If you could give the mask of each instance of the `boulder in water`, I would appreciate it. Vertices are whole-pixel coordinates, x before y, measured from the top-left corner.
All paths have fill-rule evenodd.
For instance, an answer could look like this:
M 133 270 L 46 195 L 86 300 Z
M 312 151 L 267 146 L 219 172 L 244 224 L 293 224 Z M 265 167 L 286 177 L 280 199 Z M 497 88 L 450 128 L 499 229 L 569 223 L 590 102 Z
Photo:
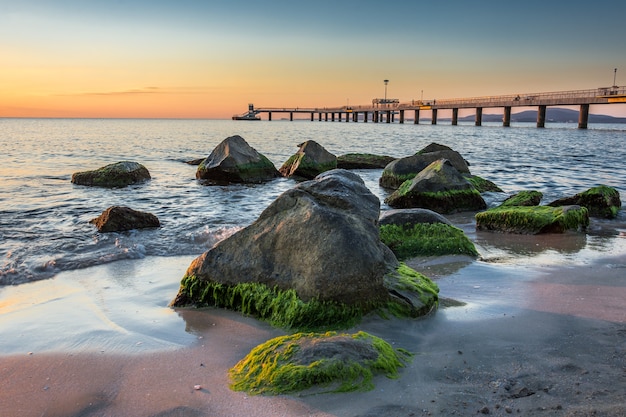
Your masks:
M 71 182 L 79 185 L 109 187 L 109 188 L 122 187 L 141 182 L 151 178 L 150 174 L 146 167 L 136 162 L 128 161 L 122 161 L 116 163 L 107 165 L 96 170 L 91 171 L 77 172 L 72 175 Z
M 160 223 L 157 217 L 150 213 L 137 211 L 127 207 L 119 206 L 113 206 L 108 208 L 98 217 L 89 221 L 97 227 L 100 232 L 115 232 L 124 231 L 136 229 L 160 227 Z
M 578 205 L 556 207 L 546 206 L 508 206 L 504 205 L 475 214 L 477 230 L 496 231 L 509 233 L 526 234 L 562 233 L 568 230 L 585 230 L 589 224 L 589 215 L 587 209 Z
M 298 145 L 299 149 L 297 153 L 290 157 L 282 166 L 279 170 L 282 175 L 286 177 L 290 177 L 294 176 L 307 179 L 311 179 L 323 172 L 337 168 L 337 157 L 329 152 L 322 146 L 314 141 L 310 140 Z
M 196 174 L 196 178 L 219 184 L 232 183 L 256 183 L 272 179 L 280 176 L 272 162 L 266 157 L 258 152 L 253 148 L 239 135 L 235 135 L 224 139 L 198 167 Z
M 574 205 L 578 205 L 588 208 L 590 216 L 604 218 L 615 218 L 622 205 L 619 193 L 615 188 L 603 185 L 591 188 L 583 192 L 570 197 L 559 199 L 548 204 L 551 206 Z
M 400 188 L 385 199 L 386 204 L 394 208 L 426 208 L 441 214 L 453 213 L 463 211 L 475 211 L 486 208 L 486 204 L 480 194 L 471 184 L 453 165 L 448 159 L 439 159 L 430 164 L 411 180 L 405 181 Z

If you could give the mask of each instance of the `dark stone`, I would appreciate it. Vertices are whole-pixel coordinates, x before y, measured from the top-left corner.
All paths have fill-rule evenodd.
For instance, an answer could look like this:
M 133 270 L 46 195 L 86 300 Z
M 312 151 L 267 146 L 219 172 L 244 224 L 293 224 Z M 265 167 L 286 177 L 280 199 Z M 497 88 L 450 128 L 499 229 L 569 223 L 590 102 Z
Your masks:
M 602 185 L 603 186 L 594 187 L 570 197 L 561 198 L 548 204 L 550 206 L 577 205 L 585 207 L 589 210 L 589 215 L 594 217 L 607 218 L 615 218 L 622 205 L 619 193 L 615 188 Z
M 382 169 L 397 158 L 389 156 L 360 153 L 351 153 L 349 154 L 342 155 L 337 158 L 337 168 L 344 169 Z
M 97 227 L 100 232 L 114 232 L 125 231 L 135 229 L 160 227 L 160 223 L 157 217 L 150 213 L 137 211 L 127 207 L 117 206 L 112 206 L 107 209 L 98 217 L 89 221 Z
M 316 298 L 350 304 L 384 299 L 387 293 L 383 285 L 383 276 L 399 263 L 389 249 L 380 241 L 377 223 L 380 203 L 377 197 L 369 191 L 359 176 L 344 170 L 333 170 L 320 175 L 315 180 L 303 182 L 279 196 L 270 206 L 266 208 L 254 223 L 222 241 L 192 262 L 185 275 L 229 285 L 245 282 L 259 283 L 285 290 L 294 289 L 300 298 L 306 301 Z
M 411 208 L 409 209 L 395 209 L 382 211 L 379 220 L 379 225 L 385 225 L 392 224 L 409 227 L 419 223 L 441 223 L 449 225 L 453 224 L 443 216 L 431 210 L 420 208 Z
M 453 165 L 449 160 L 441 159 L 433 162 L 410 181 L 407 181 L 384 201 L 393 208 L 426 208 L 442 214 L 453 213 L 463 211 L 475 211 L 485 209 L 486 203 L 474 187 Z
M 337 168 L 337 157 L 329 152 L 315 141 L 310 140 L 300 144 L 298 152 L 289 158 L 282 166 L 279 170 L 282 175 L 286 177 L 290 177 L 294 176 L 308 179 L 312 179 L 323 172 Z
M 71 182 L 80 185 L 106 187 L 111 188 L 118 187 L 122 187 L 137 183 L 142 182 L 151 178 L 149 171 L 142 165 L 136 162 L 126 161 L 122 161 L 117 163 L 111 164 L 92 171 L 77 172 L 72 175 Z
M 258 152 L 247 143 L 241 136 L 236 135 L 224 139 L 199 166 L 196 173 L 196 178 L 219 184 L 236 183 L 257 183 L 275 178 L 281 176 L 271 161 L 266 157 Z
M 432 143 L 414 155 L 394 160 L 385 167 L 379 182 L 382 187 L 393 189 L 399 188 L 402 183 L 414 177 L 433 162 L 442 159 L 447 159 L 460 173 L 469 175 L 470 171 L 467 163 L 463 157 L 457 152 L 447 147 Z

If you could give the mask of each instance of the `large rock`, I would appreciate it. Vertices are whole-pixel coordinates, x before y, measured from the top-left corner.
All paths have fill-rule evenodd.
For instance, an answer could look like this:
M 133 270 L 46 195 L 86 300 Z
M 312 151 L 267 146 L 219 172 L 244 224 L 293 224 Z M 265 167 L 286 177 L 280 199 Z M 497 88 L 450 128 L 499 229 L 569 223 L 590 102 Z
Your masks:
M 146 167 L 136 162 L 128 161 L 123 161 L 107 165 L 96 170 L 79 172 L 73 174 L 71 180 L 72 183 L 80 185 L 108 187 L 112 188 L 117 187 L 121 187 L 145 181 L 151 178 L 150 174 Z
M 97 227 L 100 232 L 114 232 L 125 231 L 135 229 L 159 227 L 160 223 L 157 217 L 150 213 L 137 211 L 127 207 L 119 206 L 113 206 L 108 208 L 98 217 L 89 221 Z
M 441 214 L 445 214 L 463 211 L 475 211 L 485 209 L 487 205 L 480 194 L 472 185 L 453 165 L 448 159 L 439 159 L 432 163 L 411 180 L 406 181 L 401 187 L 384 200 L 392 208 L 426 208 Z
M 280 176 L 272 162 L 266 157 L 258 152 L 253 148 L 239 135 L 235 135 L 224 139 L 199 166 L 196 172 L 196 178 L 201 179 L 220 184 L 227 183 L 257 183 L 272 179 Z
M 447 159 L 460 173 L 470 175 L 469 166 L 463 157 L 457 152 L 443 145 L 432 143 L 414 155 L 394 160 L 385 167 L 379 182 L 382 187 L 393 189 L 399 188 L 402 183 L 414 177 L 433 162 L 442 159 Z
M 377 197 L 369 191 L 360 177 L 346 170 L 333 170 L 320 175 L 313 180 L 304 182 L 285 192 L 266 208 L 254 223 L 222 241 L 193 261 L 187 271 L 178 294 L 172 305 L 176 306 L 216 304 L 215 293 L 242 284 L 261 284 L 266 288 L 295 292 L 301 301 L 285 303 L 285 308 L 295 307 L 303 302 L 319 302 L 321 309 L 319 320 L 323 320 L 324 311 L 331 311 L 330 303 L 362 307 L 386 304 L 390 300 L 407 305 L 412 314 L 424 313 L 437 303 L 437 286 L 425 278 L 413 277 L 425 285 L 425 292 L 415 291 L 414 287 L 405 285 L 408 281 L 401 276 L 405 274 L 392 252 L 380 241 L 377 223 L 380 203 Z M 282 306 L 267 300 L 266 305 L 252 309 L 257 313 Z M 232 308 L 247 310 L 245 306 L 234 306 L 231 297 L 225 304 Z M 255 296 L 255 303 L 264 301 Z
M 545 206 L 511 206 L 504 205 L 475 214 L 477 230 L 505 232 L 507 233 L 526 234 L 562 233 L 568 230 L 585 230 L 589 224 L 589 215 L 587 209 L 578 205 L 557 207 Z
M 621 208 L 621 201 L 619 193 L 615 188 L 603 185 L 591 188 L 583 192 L 570 197 L 559 199 L 548 204 L 549 206 L 578 205 L 588 208 L 590 216 L 605 218 L 612 218 L 616 217 L 618 212 Z
M 290 157 L 282 166 L 279 170 L 282 175 L 286 177 L 290 177 L 295 176 L 307 179 L 311 179 L 323 172 L 337 168 L 337 157 L 329 152 L 323 147 L 315 141 L 310 140 L 298 145 L 299 149 L 297 153 Z

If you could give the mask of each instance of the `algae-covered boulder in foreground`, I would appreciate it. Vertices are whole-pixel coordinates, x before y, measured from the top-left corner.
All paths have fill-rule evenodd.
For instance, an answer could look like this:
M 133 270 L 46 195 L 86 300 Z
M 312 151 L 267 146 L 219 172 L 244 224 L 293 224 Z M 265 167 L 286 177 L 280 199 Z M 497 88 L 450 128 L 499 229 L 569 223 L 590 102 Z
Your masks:
M 425 208 L 443 214 L 465 211 L 474 211 L 486 208 L 486 204 L 480 194 L 454 166 L 447 159 L 441 159 L 433 162 L 419 173 L 413 180 L 406 181 L 401 187 L 384 200 L 392 208 Z
M 594 217 L 609 218 L 615 218 L 621 207 L 621 201 L 619 192 L 614 188 L 602 185 L 600 186 L 591 188 L 586 191 L 573 196 L 560 199 L 547 204 L 551 206 L 574 205 L 579 205 L 585 207 L 589 210 L 589 215 Z
M 367 188 L 360 177 L 345 170 L 333 170 L 320 175 L 315 180 L 303 182 L 279 196 L 259 217 L 254 223 L 222 241 L 192 262 L 184 277 L 178 294 L 172 305 L 176 306 L 199 305 L 214 305 L 227 307 L 263 317 L 287 327 L 310 327 L 332 325 L 339 320 L 345 322 L 359 318 L 361 314 L 388 304 L 403 304 L 399 309 L 414 317 L 429 311 L 437 304 L 437 287 L 429 280 L 404 273 L 392 252 L 380 241 L 377 223 L 380 201 Z
M 568 230 L 584 230 L 589 224 L 589 217 L 587 208 L 573 205 L 557 207 L 543 206 L 510 206 L 498 207 L 476 214 L 476 226 L 478 230 L 496 231 L 523 234 L 558 233 L 562 233 Z
M 385 167 L 379 182 L 382 187 L 393 189 L 397 189 L 406 181 L 414 178 L 416 175 L 435 161 L 442 159 L 447 159 L 460 173 L 469 175 L 470 171 L 467 163 L 461 155 L 447 146 L 432 143 L 419 151 L 414 155 L 394 160 Z
M 299 151 L 288 159 L 279 170 L 282 175 L 286 177 L 290 177 L 295 176 L 307 179 L 311 179 L 323 172 L 337 168 L 337 157 L 329 152 L 323 147 L 315 141 L 309 140 L 299 145 Z
M 107 165 L 96 170 L 79 172 L 73 174 L 71 180 L 72 183 L 80 185 L 107 187 L 111 188 L 118 187 L 123 187 L 150 179 L 150 174 L 146 167 L 136 162 L 128 161 L 122 161 L 116 163 Z
M 338 334 L 334 332 L 325 333 L 300 333 L 274 338 L 256 347 L 229 371 L 232 381 L 231 388 L 237 391 L 244 391 L 250 394 L 283 394 L 306 390 L 310 394 L 317 392 L 340 392 L 363 391 L 374 389 L 373 377 L 379 374 L 383 374 L 390 378 L 397 378 L 399 369 L 410 359 L 410 354 L 404 350 L 396 349 L 382 339 L 364 332 L 352 334 Z
M 239 135 L 235 135 L 224 139 L 198 167 L 196 174 L 196 179 L 202 179 L 219 184 L 228 183 L 256 183 L 272 179 L 280 176 L 272 162 L 266 157 L 258 152 L 253 148 Z
M 112 206 L 107 209 L 98 217 L 91 220 L 90 223 L 94 224 L 100 232 L 115 232 L 137 229 L 159 227 L 160 223 L 157 217 L 150 213 L 137 211 L 127 207 L 117 206 Z

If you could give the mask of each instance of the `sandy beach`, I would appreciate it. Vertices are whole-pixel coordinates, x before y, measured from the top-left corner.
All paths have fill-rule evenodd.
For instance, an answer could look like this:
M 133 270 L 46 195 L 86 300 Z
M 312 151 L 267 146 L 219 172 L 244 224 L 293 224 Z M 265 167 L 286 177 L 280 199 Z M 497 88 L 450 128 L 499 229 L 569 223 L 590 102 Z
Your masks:
M 562 262 L 562 256 L 535 255 L 535 261 L 526 263 L 456 257 L 411 260 L 410 265 L 435 279 L 441 289 L 442 307 L 433 315 L 417 320 L 385 320 L 372 315 L 351 331 L 365 330 L 416 354 L 397 380 L 378 376 L 373 391 L 344 394 L 253 396 L 229 390 L 228 370 L 258 344 L 285 332 L 234 312 L 212 309 L 174 311 L 167 306 L 191 257 L 155 258 L 127 261 L 61 274 L 54 279 L 3 289 L 0 293 L 0 326 L 2 333 L 0 364 L 0 416 L 384 416 L 512 415 L 535 416 L 626 416 L 626 279 L 626 255 L 619 249 L 602 258 L 582 258 L 574 264 Z M 449 306 L 445 299 L 459 300 L 463 305 Z

